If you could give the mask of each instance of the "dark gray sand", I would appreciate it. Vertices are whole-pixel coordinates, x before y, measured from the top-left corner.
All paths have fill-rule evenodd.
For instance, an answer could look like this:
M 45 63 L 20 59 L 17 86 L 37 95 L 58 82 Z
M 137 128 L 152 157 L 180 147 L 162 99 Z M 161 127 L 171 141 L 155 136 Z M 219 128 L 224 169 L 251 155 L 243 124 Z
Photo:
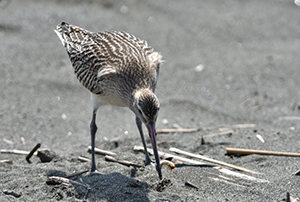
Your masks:
M 0 163 L 0 201 L 82 201 L 89 187 L 88 200 L 93 201 L 275 201 L 285 201 L 288 191 L 293 198 L 300 197 L 300 176 L 293 175 L 300 167 L 299 158 L 251 155 L 239 157 L 226 155 L 226 147 L 295 152 L 300 152 L 300 90 L 299 50 L 300 44 L 300 8 L 291 0 L 262 0 L 242 1 L 238 0 L 152 1 L 129 0 L 125 1 L 93 0 L 52 0 L 0 0 L 0 123 L 0 148 L 30 151 L 37 143 L 41 143 L 41 148 L 48 148 L 56 153 L 57 157 L 49 163 L 43 163 L 34 155 L 28 164 L 24 155 L 0 154 L 0 160 L 11 159 L 13 164 Z M 211 167 L 187 166 L 177 167 L 171 171 L 163 167 L 164 181 L 160 182 L 153 165 L 140 170 L 104 160 L 104 156 L 97 155 L 99 175 L 82 175 L 71 179 L 84 185 L 66 185 L 49 182 L 47 175 L 65 176 L 88 169 L 90 165 L 78 160 L 79 155 L 90 157 L 86 149 L 90 145 L 89 126 L 92 109 L 89 92 L 75 79 L 67 54 L 53 30 L 62 20 L 92 31 L 115 30 L 127 31 L 143 39 L 163 55 L 165 60 L 156 91 L 161 103 L 161 109 L 157 123 L 157 129 L 172 128 L 176 124 L 184 128 L 201 128 L 197 133 L 158 134 L 159 150 L 170 153 L 169 148 L 174 147 L 253 170 L 263 174 L 254 174 L 236 171 L 265 181 L 252 181 L 227 175 Z M 95 146 L 117 153 L 117 158 L 143 164 L 144 154 L 133 152 L 133 145 L 141 145 L 133 114 L 127 109 L 107 106 L 99 109 L 97 122 L 99 127 Z M 230 135 L 205 136 L 212 133 L 218 133 L 223 128 L 234 130 Z M 255 124 L 255 127 L 235 128 L 235 124 Z M 193 182 L 199 189 L 186 186 L 185 181 Z M 201 146 L 201 136 L 205 137 L 205 144 Z M 113 138 L 120 138 L 117 145 L 113 142 Z M 261 135 L 264 143 L 256 136 Z

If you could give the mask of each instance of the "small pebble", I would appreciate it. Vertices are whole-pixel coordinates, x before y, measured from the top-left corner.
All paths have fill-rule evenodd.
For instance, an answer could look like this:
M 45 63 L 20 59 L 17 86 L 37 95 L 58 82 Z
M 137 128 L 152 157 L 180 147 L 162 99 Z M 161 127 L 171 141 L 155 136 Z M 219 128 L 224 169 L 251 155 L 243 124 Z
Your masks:
M 163 119 L 162 121 L 163 125 L 168 125 L 168 123 L 169 123 L 167 119 Z
M 38 157 L 40 158 L 41 162 L 49 162 L 53 160 L 56 156 L 56 154 L 52 151 L 50 149 L 44 148 L 46 149 L 40 149 L 37 154 Z
M 66 120 L 67 117 L 66 114 L 63 113 L 61 116 L 62 119 L 65 120 Z
M 199 72 L 203 71 L 204 67 L 204 65 L 203 64 L 199 64 L 199 65 L 195 67 L 195 71 L 198 72 Z

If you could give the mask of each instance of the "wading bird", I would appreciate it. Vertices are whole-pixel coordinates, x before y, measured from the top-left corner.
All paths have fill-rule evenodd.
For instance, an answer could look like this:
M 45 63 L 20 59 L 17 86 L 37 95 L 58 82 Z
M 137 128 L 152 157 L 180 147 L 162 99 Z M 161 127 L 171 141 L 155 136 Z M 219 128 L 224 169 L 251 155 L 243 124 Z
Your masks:
M 147 42 L 125 32 L 119 32 L 115 31 L 109 32 L 91 32 L 81 28 L 63 22 L 57 26 L 55 31 L 66 50 L 73 66 L 74 72 L 78 79 L 91 93 L 91 97 L 93 104 L 93 108 L 92 119 L 90 124 L 91 142 L 91 151 L 92 159 L 90 172 L 94 172 L 97 170 L 95 160 L 95 136 L 97 131 L 96 118 L 96 113 L 99 107 L 103 105 L 110 105 L 122 107 L 128 107 L 136 116 L 136 124 L 140 134 L 145 151 L 146 160 L 145 165 L 151 164 L 151 160 L 146 145 L 142 127 L 143 122 L 147 127 L 156 161 L 156 169 L 161 180 L 162 178 L 161 167 L 157 149 L 155 124 L 160 106 L 158 98 L 154 93 L 158 77 L 160 65 L 162 62 L 162 56 L 147 44 Z

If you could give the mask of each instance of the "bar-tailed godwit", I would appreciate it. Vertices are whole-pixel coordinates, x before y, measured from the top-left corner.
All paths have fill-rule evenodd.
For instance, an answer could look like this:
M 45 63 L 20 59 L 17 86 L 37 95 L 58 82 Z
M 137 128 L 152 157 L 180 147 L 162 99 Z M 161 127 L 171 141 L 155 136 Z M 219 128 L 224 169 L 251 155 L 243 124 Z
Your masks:
M 64 22 L 57 26 L 55 31 L 66 50 L 73 66 L 74 72 L 81 83 L 91 92 L 93 105 L 92 120 L 90 126 L 92 153 L 91 172 L 97 171 L 95 160 L 95 137 L 97 129 L 96 120 L 96 113 L 99 107 L 103 105 L 111 105 L 123 107 L 127 107 L 136 114 L 136 122 L 142 141 L 145 151 L 146 158 L 145 162 L 146 166 L 152 162 L 148 154 L 142 127 L 143 122 L 147 127 L 156 161 L 156 169 L 161 180 L 162 177 L 160 162 L 157 149 L 155 124 L 160 106 L 158 98 L 154 93 L 158 77 L 160 65 L 162 61 L 162 56 L 147 44 L 146 40 L 141 40 L 130 33 L 113 31 L 111 32 L 91 32 Z

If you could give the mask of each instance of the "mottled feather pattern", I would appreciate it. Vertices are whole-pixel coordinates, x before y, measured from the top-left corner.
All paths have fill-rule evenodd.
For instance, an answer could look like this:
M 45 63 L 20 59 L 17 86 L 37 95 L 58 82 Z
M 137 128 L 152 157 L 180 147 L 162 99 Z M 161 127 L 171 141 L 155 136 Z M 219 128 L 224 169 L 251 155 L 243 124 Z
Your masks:
M 161 61 L 161 55 L 153 50 L 145 40 L 141 40 L 133 35 L 125 32 L 119 32 L 115 31 L 109 32 L 100 32 L 96 33 L 85 30 L 76 26 L 70 25 L 66 23 L 57 26 L 56 32 L 61 40 L 67 51 L 71 60 L 76 76 L 83 85 L 93 93 L 97 94 L 106 93 L 115 93 L 122 94 L 124 90 L 128 93 L 130 89 L 143 88 L 149 88 L 154 90 Z M 127 86 L 120 84 L 117 80 L 127 80 Z M 108 86 L 112 86 L 115 87 L 116 92 L 109 92 Z

